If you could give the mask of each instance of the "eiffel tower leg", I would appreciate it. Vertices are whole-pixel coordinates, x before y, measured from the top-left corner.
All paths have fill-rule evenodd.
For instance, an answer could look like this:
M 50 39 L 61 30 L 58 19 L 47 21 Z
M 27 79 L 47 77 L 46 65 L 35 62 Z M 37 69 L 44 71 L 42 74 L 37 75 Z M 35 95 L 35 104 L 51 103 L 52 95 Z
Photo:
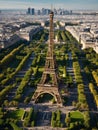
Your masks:
M 44 84 L 46 79 L 46 73 L 45 75 L 43 72 L 42 77 L 40 81 L 41 84 Z

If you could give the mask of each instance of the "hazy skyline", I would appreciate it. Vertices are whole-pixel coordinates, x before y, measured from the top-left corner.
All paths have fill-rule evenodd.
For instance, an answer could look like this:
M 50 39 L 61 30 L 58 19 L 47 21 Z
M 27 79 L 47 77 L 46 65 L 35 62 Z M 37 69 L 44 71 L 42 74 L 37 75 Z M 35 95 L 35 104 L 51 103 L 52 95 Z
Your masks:
M 29 7 L 33 7 L 37 9 L 40 8 L 44 7 L 45 8 L 50 8 L 51 6 L 52 3 L 54 7 L 57 8 L 73 9 L 80 9 L 91 10 L 89 9 L 94 10 L 98 10 L 98 0 L 48 0 L 50 1 L 44 0 L 0 0 L 0 9 L 27 9 Z

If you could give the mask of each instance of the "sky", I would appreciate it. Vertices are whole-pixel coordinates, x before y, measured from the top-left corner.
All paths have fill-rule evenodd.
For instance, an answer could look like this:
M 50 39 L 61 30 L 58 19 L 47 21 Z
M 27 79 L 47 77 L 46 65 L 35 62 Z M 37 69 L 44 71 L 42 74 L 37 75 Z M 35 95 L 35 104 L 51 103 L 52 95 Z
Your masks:
M 98 0 L 0 0 L 0 9 L 28 9 L 26 8 L 30 7 L 38 9 L 43 8 L 41 7 L 47 8 L 51 8 L 51 5 L 52 3 L 54 8 L 59 8 L 72 9 L 76 10 L 80 9 L 87 10 L 98 10 Z

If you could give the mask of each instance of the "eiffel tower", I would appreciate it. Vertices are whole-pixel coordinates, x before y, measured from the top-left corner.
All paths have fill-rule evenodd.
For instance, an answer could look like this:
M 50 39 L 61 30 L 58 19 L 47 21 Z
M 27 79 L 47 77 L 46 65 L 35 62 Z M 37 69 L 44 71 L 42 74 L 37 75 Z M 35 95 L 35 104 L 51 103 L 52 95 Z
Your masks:
M 39 96 L 43 94 L 48 93 L 54 97 L 57 105 L 62 106 L 62 102 L 60 93 L 59 92 L 58 85 L 59 87 L 58 78 L 57 69 L 55 61 L 55 58 L 53 53 L 54 37 L 54 33 L 53 20 L 54 14 L 51 10 L 50 17 L 50 23 L 49 38 L 48 49 L 46 59 L 44 71 L 42 75 L 41 79 L 33 96 L 33 99 L 36 104 L 36 100 L 37 101 Z M 49 80 L 50 78 L 51 79 L 50 81 L 52 82 L 49 82 Z

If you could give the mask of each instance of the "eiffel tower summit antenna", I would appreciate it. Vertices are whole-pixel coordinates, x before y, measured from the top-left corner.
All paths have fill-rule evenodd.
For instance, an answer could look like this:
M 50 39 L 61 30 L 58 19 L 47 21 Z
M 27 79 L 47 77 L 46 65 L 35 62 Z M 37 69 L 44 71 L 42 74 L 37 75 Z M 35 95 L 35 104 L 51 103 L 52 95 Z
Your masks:
M 53 13 L 53 4 L 51 4 L 51 10 Z

